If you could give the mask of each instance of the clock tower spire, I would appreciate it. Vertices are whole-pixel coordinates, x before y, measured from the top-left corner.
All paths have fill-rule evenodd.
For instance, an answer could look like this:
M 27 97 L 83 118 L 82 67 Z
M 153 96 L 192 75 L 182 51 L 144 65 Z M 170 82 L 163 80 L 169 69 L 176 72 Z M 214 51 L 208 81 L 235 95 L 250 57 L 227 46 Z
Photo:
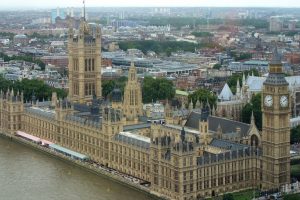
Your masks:
M 262 190 L 278 189 L 285 184 L 290 183 L 290 125 L 289 121 L 290 115 L 290 101 L 288 85 L 283 73 L 281 59 L 275 46 L 275 48 L 272 59 L 269 64 L 269 74 L 263 85 L 262 98 L 262 111 L 263 119 L 262 142 Z

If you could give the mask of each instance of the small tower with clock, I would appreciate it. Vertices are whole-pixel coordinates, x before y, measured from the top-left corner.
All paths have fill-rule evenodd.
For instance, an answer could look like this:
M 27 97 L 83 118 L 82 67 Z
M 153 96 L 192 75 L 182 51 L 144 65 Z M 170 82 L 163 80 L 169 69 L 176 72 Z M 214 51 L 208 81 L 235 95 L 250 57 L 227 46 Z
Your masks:
M 275 48 L 272 60 L 269 64 L 269 75 L 263 85 L 262 98 L 262 111 L 263 119 L 262 142 L 262 190 L 278 189 L 282 186 L 290 182 L 290 121 L 289 123 L 290 115 L 290 97 L 288 88 L 288 84 L 283 73 L 281 60 L 276 48 Z

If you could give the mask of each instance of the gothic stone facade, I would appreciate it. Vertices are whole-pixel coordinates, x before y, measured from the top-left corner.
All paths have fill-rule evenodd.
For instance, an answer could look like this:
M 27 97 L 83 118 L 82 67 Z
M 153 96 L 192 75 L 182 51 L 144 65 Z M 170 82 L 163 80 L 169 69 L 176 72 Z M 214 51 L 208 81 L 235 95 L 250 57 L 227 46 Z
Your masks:
M 77 95 L 74 91 L 69 94 L 69 100 L 57 100 L 55 93 L 51 102 L 39 102 L 24 103 L 23 95 L 18 92 L 11 91 L 1 92 L 0 101 L 0 113 L 1 129 L 7 133 L 13 134 L 19 130 L 50 141 L 88 156 L 93 160 L 106 166 L 147 181 L 151 182 L 150 191 L 158 195 L 171 199 L 183 200 L 217 196 L 225 193 L 253 188 L 271 189 L 278 188 L 289 181 L 289 113 L 290 107 L 289 96 L 286 83 L 281 81 L 281 63 L 271 64 L 270 81 L 266 81 L 262 96 L 263 100 L 263 129 L 262 133 L 256 129 L 253 117 L 250 125 L 231 120 L 209 115 L 210 111 L 209 106 L 196 110 L 190 109 L 186 119 L 182 119 L 180 123 L 173 124 L 172 113 L 168 112 L 166 124 L 151 124 L 139 121 L 141 117 L 141 94 L 134 66 L 130 69 L 131 74 L 126 89 L 123 105 L 113 109 L 110 105 L 97 105 L 97 99 L 102 94 L 96 92 L 102 83 L 94 82 L 96 91 L 93 98 L 81 91 Z M 81 68 L 85 68 L 83 56 L 79 64 Z M 84 77 L 85 70 L 81 70 L 77 77 Z M 89 80 L 87 76 L 82 82 L 78 81 L 83 86 Z M 86 104 L 79 107 L 75 104 L 82 101 Z M 92 106 L 85 105 L 92 101 Z

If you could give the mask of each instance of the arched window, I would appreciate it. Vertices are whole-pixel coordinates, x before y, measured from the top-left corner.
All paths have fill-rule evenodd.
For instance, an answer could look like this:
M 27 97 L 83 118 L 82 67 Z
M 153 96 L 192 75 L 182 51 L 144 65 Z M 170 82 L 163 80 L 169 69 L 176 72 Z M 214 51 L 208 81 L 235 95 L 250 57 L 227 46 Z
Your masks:
M 251 139 L 251 146 L 253 146 L 257 147 L 259 144 L 259 140 L 257 136 L 256 135 L 252 135 L 250 139 Z

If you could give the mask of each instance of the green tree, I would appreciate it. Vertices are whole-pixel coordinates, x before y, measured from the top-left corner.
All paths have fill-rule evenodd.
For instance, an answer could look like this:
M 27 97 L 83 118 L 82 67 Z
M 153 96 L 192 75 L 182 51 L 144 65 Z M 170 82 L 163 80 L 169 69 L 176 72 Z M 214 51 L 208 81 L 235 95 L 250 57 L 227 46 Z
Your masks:
M 220 64 L 215 64 L 213 67 L 213 69 L 218 69 L 218 70 L 223 66 Z
M 300 143 L 300 125 L 291 129 L 290 143 L 292 144 L 296 143 Z
M 262 130 L 262 119 L 261 102 L 261 93 L 257 93 L 259 94 L 254 95 L 251 99 L 250 103 L 247 104 L 243 107 L 242 112 L 242 122 L 246 123 L 250 123 L 252 112 L 253 112 L 255 120 L 255 123 L 258 129 L 261 130 Z
M 13 37 L 16 35 L 14 33 L 8 32 L 0 32 L 0 36 L 3 37 L 10 38 L 8 39 L 13 40 Z
M 234 57 L 236 61 L 246 60 L 247 59 L 251 59 L 252 58 L 252 54 L 250 53 L 242 53 L 238 55 L 239 56 Z
M 242 119 L 242 121 L 246 123 L 250 123 L 251 119 L 251 115 L 253 110 L 253 107 L 251 103 L 248 103 L 243 107 L 241 115 Z
M 43 81 L 39 80 L 32 80 L 24 79 L 21 81 L 9 81 L 5 79 L 2 77 L 0 77 L 0 89 L 5 92 L 12 89 L 16 92 L 18 91 L 24 93 L 24 98 L 25 102 L 26 100 L 30 101 L 33 93 L 34 91 L 36 98 L 40 101 L 50 99 L 52 95 L 52 92 L 57 92 L 57 94 L 59 98 L 63 98 L 67 96 L 67 92 L 65 91 L 66 90 L 53 88 L 44 83 Z
M 223 196 L 223 200 L 234 200 L 234 198 L 232 194 L 230 193 L 225 194 Z
M 5 63 L 6 62 L 13 60 L 18 60 L 34 63 L 40 66 L 38 67 L 41 67 L 41 70 L 44 70 L 46 65 L 45 64 L 44 62 L 39 59 L 35 59 L 31 56 L 27 55 L 17 55 L 17 56 L 15 55 L 11 56 L 11 57 L 3 53 L 0 53 L 0 57 L 4 59 Z
M 102 83 L 102 94 L 106 99 L 111 92 L 112 92 L 116 85 L 116 82 L 113 80 L 104 80 Z
M 211 37 L 214 35 L 212 33 L 208 32 L 192 32 L 191 34 L 195 36 L 196 37 Z
M 172 82 L 164 78 L 159 78 L 155 79 L 151 77 L 145 77 L 143 81 L 142 90 L 143 98 L 143 102 L 145 103 L 149 103 L 153 101 L 169 99 L 169 100 L 173 98 L 175 95 L 175 89 Z
M 119 42 L 119 48 L 125 51 L 132 48 L 141 50 L 145 55 L 148 51 L 153 51 L 158 54 L 165 54 L 168 56 L 170 56 L 172 52 L 182 51 L 193 52 L 197 49 L 204 48 L 217 48 L 221 49 L 222 47 L 216 43 L 206 41 L 201 43 L 195 44 L 197 43 L 193 43 L 182 41 L 158 41 L 148 40 L 144 41 L 125 41 Z
M 189 95 L 188 100 L 189 98 L 189 103 L 192 100 L 194 107 L 196 104 L 196 103 L 198 100 L 204 104 L 206 104 L 206 103 L 208 99 L 211 109 L 213 106 L 216 107 L 217 97 L 216 95 L 209 90 L 200 88 L 202 89 L 200 89 L 196 90 L 196 91 Z
M 104 80 L 102 83 L 102 95 L 106 98 L 108 98 L 111 93 L 112 92 L 114 88 L 118 88 L 120 89 L 122 93 L 124 93 L 124 89 L 127 81 L 127 77 L 123 77 L 125 76 L 121 77 L 115 80 Z
M 243 75 L 244 72 L 245 76 L 247 76 L 253 73 L 253 75 L 258 76 L 259 76 L 259 74 L 257 70 L 255 69 L 253 69 L 249 71 L 248 70 L 243 72 L 243 73 L 237 73 L 233 74 L 232 76 L 228 78 L 227 83 L 231 90 L 235 95 L 236 91 L 236 88 L 237 80 L 239 80 L 241 86 L 242 84 L 242 79 Z

